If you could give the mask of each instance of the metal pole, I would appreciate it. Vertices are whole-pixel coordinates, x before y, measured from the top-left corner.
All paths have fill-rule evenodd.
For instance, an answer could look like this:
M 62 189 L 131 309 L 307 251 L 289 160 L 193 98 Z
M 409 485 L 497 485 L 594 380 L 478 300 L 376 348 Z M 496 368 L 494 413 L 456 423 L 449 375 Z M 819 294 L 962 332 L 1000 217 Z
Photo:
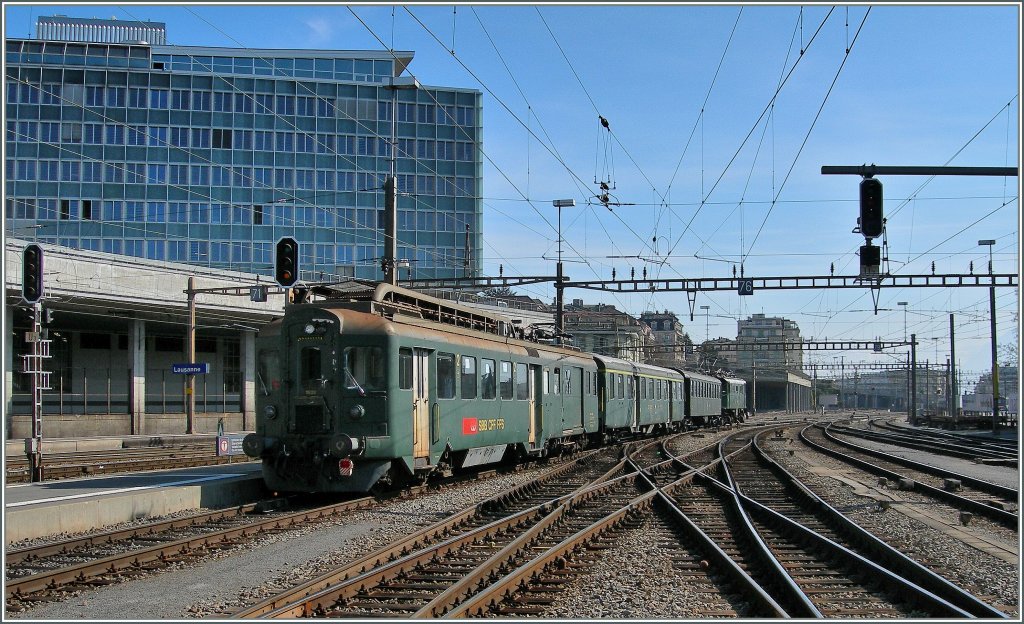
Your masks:
M 385 255 L 383 268 L 384 272 L 384 281 L 391 285 L 397 285 L 397 264 L 396 260 L 397 252 L 397 239 L 396 235 L 397 223 L 397 203 L 396 180 L 394 172 L 385 180 L 384 188 L 385 194 Z M 396 149 L 393 142 L 392 150 Z
M 956 383 L 955 335 L 954 326 L 954 314 L 950 313 L 949 318 L 950 338 L 951 350 L 948 367 L 949 371 L 949 399 L 950 411 L 955 429 L 958 422 L 959 410 L 959 400 L 958 391 Z
M 189 364 L 195 363 L 196 312 L 194 282 L 194 276 L 189 276 L 188 281 L 188 305 L 189 311 L 188 346 L 187 360 Z M 195 433 L 194 429 L 195 409 L 195 377 L 194 373 L 187 373 L 186 378 L 186 433 L 191 434 Z
M 391 86 L 392 94 L 390 153 L 389 174 L 384 184 L 385 198 L 385 238 L 384 281 L 391 285 L 397 285 L 397 186 L 396 173 L 397 143 L 397 90 L 396 86 Z
M 41 305 L 38 301 L 33 304 L 33 331 L 34 339 L 30 358 L 32 403 L 32 436 L 29 442 L 28 454 L 30 465 L 30 478 L 32 482 L 41 482 L 43 478 L 42 453 L 42 387 L 47 384 L 42 383 L 42 351 L 43 345 L 41 341 Z
M 911 364 L 910 381 L 911 385 L 910 404 L 910 421 L 912 425 L 917 425 L 917 379 L 916 370 L 917 366 L 916 353 L 916 334 L 911 334 Z
M 991 350 L 992 370 L 992 397 L 993 401 L 992 424 L 993 435 L 997 432 L 999 427 L 999 374 L 997 358 L 996 304 L 995 291 L 995 287 L 990 287 L 989 295 L 990 313 Z
M 872 177 L 876 175 L 922 175 L 935 176 L 940 175 L 1013 177 L 1018 176 L 1018 167 L 971 167 L 949 166 L 889 166 L 861 165 L 859 166 L 821 166 L 821 173 L 825 175 L 837 174 L 842 175 L 859 175 L 863 177 Z

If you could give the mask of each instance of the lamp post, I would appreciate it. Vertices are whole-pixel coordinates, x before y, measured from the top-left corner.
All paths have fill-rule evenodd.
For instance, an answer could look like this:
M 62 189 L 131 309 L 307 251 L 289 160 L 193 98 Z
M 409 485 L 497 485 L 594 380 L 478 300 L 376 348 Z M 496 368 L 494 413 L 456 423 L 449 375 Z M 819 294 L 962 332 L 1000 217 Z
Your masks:
M 992 423 L 993 435 L 998 431 L 999 421 L 999 403 L 997 348 L 995 287 L 990 285 L 989 295 L 990 315 L 991 352 L 992 370 L 992 398 L 993 402 Z M 992 239 L 978 240 L 979 246 L 987 246 L 989 250 L 989 256 L 988 271 L 991 276 L 993 271 L 992 248 L 996 241 Z
M 382 265 L 385 282 L 392 285 L 397 285 L 398 272 L 397 263 L 397 188 L 396 169 L 397 147 L 397 90 L 402 89 L 417 89 L 420 85 L 414 77 L 394 77 L 387 87 L 392 91 L 391 127 L 390 148 L 390 161 L 389 174 L 384 183 L 385 201 L 385 255 Z
M 558 228 L 556 280 L 555 286 L 556 290 L 556 344 L 560 345 L 563 344 L 564 323 L 564 288 L 563 284 L 564 280 L 562 258 L 561 213 L 562 207 L 575 207 L 575 199 L 560 199 L 558 200 L 553 200 L 552 204 L 558 210 Z

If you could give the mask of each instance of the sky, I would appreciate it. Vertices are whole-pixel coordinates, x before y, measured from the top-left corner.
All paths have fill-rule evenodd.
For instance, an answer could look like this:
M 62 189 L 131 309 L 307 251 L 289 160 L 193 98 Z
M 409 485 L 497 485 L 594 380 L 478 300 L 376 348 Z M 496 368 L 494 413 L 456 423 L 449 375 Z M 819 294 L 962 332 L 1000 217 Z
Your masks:
M 562 258 L 571 280 L 627 278 L 631 270 L 665 279 L 731 277 L 734 267 L 748 277 L 857 275 L 863 237 L 856 233 L 859 175 L 821 175 L 822 165 L 1019 167 L 1020 7 L 1014 3 L 987 5 L 601 5 L 178 4 L 54 5 L 4 3 L 6 37 L 30 37 L 40 14 L 165 21 L 170 44 L 255 48 L 388 49 L 415 52 L 409 71 L 422 84 L 479 89 L 483 93 L 484 215 L 484 275 L 554 275 L 559 239 L 556 199 L 575 199 L 575 207 L 561 209 Z M 737 321 L 756 313 L 793 319 L 806 340 L 901 340 L 910 333 L 918 335 L 918 359 L 945 362 L 950 353 L 949 314 L 954 314 L 956 358 L 966 383 L 991 369 L 988 288 L 883 288 L 876 315 L 869 289 L 697 293 L 691 322 L 687 293 L 614 294 L 567 288 L 564 299 L 608 303 L 637 316 L 646 310 L 675 311 L 694 340 L 737 336 Z M 991 238 L 995 274 L 1020 273 L 1019 177 L 879 176 L 884 189 L 886 271 L 902 276 L 946 273 L 986 272 L 990 252 L 977 241 Z M 1019 346 L 1019 288 L 997 288 L 998 343 Z M 908 349 L 902 347 L 882 353 L 815 351 L 804 355 L 807 362 L 858 364 L 902 362 Z M 517 287 L 516 292 L 552 302 L 555 289 L 546 284 Z M 610 185 L 607 206 L 600 199 L 600 181 Z

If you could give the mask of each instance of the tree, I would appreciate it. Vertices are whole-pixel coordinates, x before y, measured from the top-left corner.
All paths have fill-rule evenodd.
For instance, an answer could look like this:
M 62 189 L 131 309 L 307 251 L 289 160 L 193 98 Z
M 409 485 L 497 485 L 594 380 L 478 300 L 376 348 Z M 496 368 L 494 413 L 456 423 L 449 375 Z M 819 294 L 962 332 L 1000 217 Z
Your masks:
M 505 298 L 518 296 L 510 287 L 493 287 L 485 290 L 480 294 L 484 296 L 498 298 Z

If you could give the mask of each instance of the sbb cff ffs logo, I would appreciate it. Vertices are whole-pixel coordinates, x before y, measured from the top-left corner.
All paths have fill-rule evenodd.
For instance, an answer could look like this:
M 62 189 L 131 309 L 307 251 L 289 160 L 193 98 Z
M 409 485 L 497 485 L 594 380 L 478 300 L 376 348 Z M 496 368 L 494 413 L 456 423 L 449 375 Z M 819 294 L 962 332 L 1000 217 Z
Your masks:
M 290 288 L 298 281 L 299 269 L 299 246 L 297 241 L 291 237 L 282 237 L 277 243 L 276 247 L 275 264 L 275 281 L 281 286 L 285 288 Z
M 43 250 L 38 244 L 28 244 L 23 251 L 23 264 L 22 297 L 28 303 L 37 303 L 43 296 L 43 277 L 44 273 L 43 264 Z

